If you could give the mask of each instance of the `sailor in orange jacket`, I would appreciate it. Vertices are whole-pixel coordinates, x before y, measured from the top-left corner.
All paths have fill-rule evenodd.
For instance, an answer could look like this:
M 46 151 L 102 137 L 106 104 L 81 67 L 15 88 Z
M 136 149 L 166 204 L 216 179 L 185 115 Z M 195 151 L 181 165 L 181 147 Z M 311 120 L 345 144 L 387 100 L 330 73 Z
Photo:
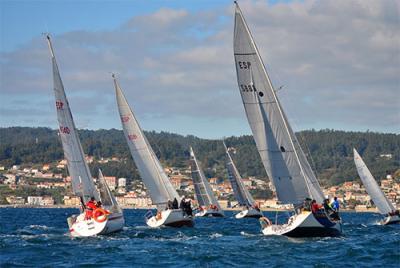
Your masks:
M 96 202 L 94 197 L 90 197 L 92 198 L 86 203 L 85 218 L 86 220 L 91 219 L 93 215 L 93 211 L 98 208 L 97 207 Z

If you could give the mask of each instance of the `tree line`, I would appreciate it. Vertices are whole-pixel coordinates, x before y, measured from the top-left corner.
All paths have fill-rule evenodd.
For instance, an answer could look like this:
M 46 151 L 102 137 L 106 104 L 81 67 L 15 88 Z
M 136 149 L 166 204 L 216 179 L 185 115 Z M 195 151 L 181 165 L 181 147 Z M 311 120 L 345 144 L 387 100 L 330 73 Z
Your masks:
M 334 185 L 347 181 L 357 180 L 358 178 L 353 160 L 353 148 L 357 149 L 378 181 L 387 174 L 393 174 L 400 166 L 400 135 L 370 132 L 349 132 L 326 129 L 327 130 L 308 130 L 295 133 L 322 185 Z M 165 132 L 149 131 L 145 133 L 155 153 L 164 166 L 171 166 L 181 168 L 188 167 L 189 153 L 189 147 L 192 146 L 205 172 L 206 176 L 226 179 L 227 175 L 225 166 L 226 160 L 225 151 L 221 140 L 202 139 L 191 135 L 186 136 Z M 10 127 L 8 128 L 0 128 L 0 165 L 8 167 L 14 165 L 51 163 L 63 159 L 63 153 L 60 139 L 57 131 L 49 128 Z M 97 169 L 102 168 L 104 174 L 135 180 L 140 178 L 127 146 L 122 130 L 113 129 L 101 130 L 79 130 L 79 136 L 81 140 L 84 152 L 96 159 L 114 157 L 118 157 L 121 161 L 102 164 L 95 162 L 90 165 L 93 175 L 97 174 Z M 233 147 L 237 150 L 233 157 L 238 169 L 243 177 L 253 176 L 263 179 L 267 178 L 253 139 L 249 134 L 238 137 L 229 137 L 224 140 L 228 147 Z

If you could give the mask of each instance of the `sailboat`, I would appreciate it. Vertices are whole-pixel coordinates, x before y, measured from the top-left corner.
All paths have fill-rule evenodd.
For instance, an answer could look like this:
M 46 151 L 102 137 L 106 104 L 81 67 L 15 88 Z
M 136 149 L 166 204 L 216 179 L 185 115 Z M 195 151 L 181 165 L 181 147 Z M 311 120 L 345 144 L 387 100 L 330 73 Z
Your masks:
M 237 2 L 235 3 L 234 50 L 234 54 L 238 85 L 250 127 L 264 167 L 276 190 L 278 200 L 283 204 L 291 204 L 296 208 L 300 208 L 307 198 L 315 199 L 319 204 L 325 199 L 318 182 L 294 133 L 291 128 L 274 89 L 255 43 Z M 298 237 L 305 236 L 336 236 L 341 234 L 342 230 L 341 221 L 334 221 L 323 211 L 317 215 L 311 212 L 307 206 L 303 209 L 296 209 L 294 215 L 289 218 L 288 222 L 284 224 L 273 223 L 268 220 L 262 227 L 262 232 L 266 235 L 282 235 Z
M 84 157 L 83 151 L 73 119 L 59 71 L 51 41 L 49 35 L 46 35 L 52 61 L 54 90 L 56 102 L 56 107 L 59 126 L 59 133 L 62 143 L 64 154 L 67 161 L 67 165 L 72 184 L 73 193 L 81 199 L 82 206 L 80 215 L 73 215 L 67 219 L 71 235 L 75 237 L 81 237 L 92 236 L 100 234 L 106 234 L 118 231 L 122 229 L 124 225 L 124 219 L 123 215 L 110 191 L 107 192 L 108 198 L 114 200 L 112 210 L 108 211 L 106 206 L 93 211 L 93 217 L 85 217 L 84 204 L 92 198 L 107 205 L 107 201 L 102 199 L 107 195 L 99 195 Z M 99 189 L 108 189 L 107 183 L 103 180 Z
M 117 103 L 124 134 L 130 150 L 131 154 L 138 169 L 143 182 L 147 189 L 153 204 L 157 205 L 157 212 L 155 216 L 150 210 L 146 215 L 146 224 L 151 227 L 169 226 L 174 227 L 178 227 L 187 226 L 192 227 L 194 224 L 192 217 L 180 209 L 175 209 L 168 207 L 168 203 L 175 199 L 179 202 L 180 198 L 170 181 L 150 145 L 133 113 L 120 87 L 114 74 L 113 73 L 114 87 L 115 85 Z
M 194 186 L 196 199 L 198 203 L 199 207 L 199 211 L 194 215 L 197 217 L 224 217 L 224 214 L 218 202 L 213 193 L 212 189 L 201 168 L 193 151 L 192 147 L 190 147 L 190 156 L 191 174 Z
M 243 208 L 243 210 L 234 216 L 236 219 L 247 218 L 245 217 L 257 218 L 264 217 L 258 206 L 247 189 L 243 183 L 241 176 L 234 163 L 230 154 L 229 150 L 226 146 L 225 142 L 223 142 L 227 156 L 228 160 L 227 165 L 228 175 L 230 183 L 231 183 L 234 194 L 239 206 Z
M 365 186 L 366 190 L 371 197 L 374 203 L 377 207 L 380 213 L 385 217 L 380 223 L 383 225 L 398 223 L 400 223 L 400 219 L 399 212 L 387 198 L 380 188 L 376 181 L 356 149 L 353 149 L 354 159 L 355 164 L 359 175 L 364 186 Z

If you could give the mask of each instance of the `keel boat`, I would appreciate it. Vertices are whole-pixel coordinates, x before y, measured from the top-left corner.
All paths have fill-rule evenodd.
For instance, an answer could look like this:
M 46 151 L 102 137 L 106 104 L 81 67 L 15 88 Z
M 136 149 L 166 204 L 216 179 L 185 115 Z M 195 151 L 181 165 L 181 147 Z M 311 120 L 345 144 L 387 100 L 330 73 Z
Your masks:
M 224 214 L 215 196 L 214 195 L 210 185 L 204 174 L 191 146 L 190 151 L 190 156 L 191 174 L 194 186 L 195 192 L 195 196 L 199 206 L 198 212 L 194 215 L 197 217 L 224 217 Z
M 242 211 L 235 215 L 235 218 L 238 219 L 249 217 L 250 218 L 257 218 L 264 217 L 259 207 L 254 200 L 248 190 L 243 183 L 241 176 L 234 163 L 230 154 L 229 150 L 226 146 L 225 142 L 223 142 L 227 157 L 228 161 L 227 162 L 227 167 L 229 180 L 232 186 L 233 191 L 235 197 L 238 202 L 238 204 L 242 209 Z
M 168 203 L 175 199 L 179 202 L 180 198 L 169 179 L 151 147 L 141 128 L 120 87 L 114 74 L 113 78 L 116 94 L 117 103 L 124 134 L 134 161 L 138 169 L 143 182 L 147 189 L 153 204 L 157 206 L 157 212 L 155 216 L 150 210 L 145 217 L 146 224 L 151 227 L 169 226 L 174 227 L 178 227 L 187 226 L 192 227 L 194 224 L 192 217 L 180 209 L 173 209 L 168 207 Z
M 57 115 L 59 126 L 58 130 L 67 164 L 69 174 L 71 178 L 73 193 L 81 199 L 81 213 L 78 215 L 73 215 L 67 219 L 71 236 L 77 237 L 85 237 L 103 234 L 107 234 L 121 230 L 124 225 L 124 217 L 109 189 L 104 179 L 98 178 L 101 182 L 99 189 L 105 189 L 108 195 L 107 200 L 105 195 L 100 196 L 97 190 L 87 164 L 85 160 L 83 150 L 78 135 L 64 88 L 59 71 L 51 41 L 50 36 L 46 35 L 52 61 L 54 92 L 55 94 Z M 103 207 L 93 212 L 93 217 L 87 217 L 85 210 L 85 204 L 92 198 L 105 204 L 108 204 L 108 199 L 113 200 L 112 210 L 106 210 L 110 207 Z
M 384 219 L 379 224 L 386 225 L 391 224 L 400 223 L 400 219 L 399 210 L 396 210 L 392 203 L 390 202 L 382 191 L 371 173 L 356 149 L 353 149 L 354 159 L 355 164 L 357 169 L 357 171 L 363 184 L 366 189 L 367 193 L 371 196 L 371 198 L 381 214 L 384 215 Z
M 265 235 L 282 235 L 298 237 L 307 236 L 337 236 L 342 234 L 342 225 L 341 220 L 334 220 L 322 210 L 319 214 L 311 212 L 309 207 L 300 208 L 306 199 L 314 199 L 321 204 L 325 197 L 311 168 L 289 123 L 274 89 L 253 38 L 237 3 L 235 1 L 234 51 L 235 62 L 238 85 L 249 124 L 264 167 L 275 188 L 278 200 L 283 204 L 291 204 L 296 208 L 292 217 L 284 224 L 273 223 L 265 217 L 261 217 L 262 231 Z

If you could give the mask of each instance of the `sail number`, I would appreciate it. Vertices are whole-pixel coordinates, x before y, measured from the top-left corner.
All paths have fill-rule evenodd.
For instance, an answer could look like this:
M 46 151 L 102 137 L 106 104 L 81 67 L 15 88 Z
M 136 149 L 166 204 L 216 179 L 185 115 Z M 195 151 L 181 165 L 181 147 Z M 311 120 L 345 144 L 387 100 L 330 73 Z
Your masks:
M 137 135 L 133 134 L 128 134 L 128 139 L 131 140 L 136 140 L 137 139 Z
M 246 61 L 248 62 L 242 61 L 238 61 L 239 68 L 242 69 L 250 69 L 251 63 L 252 62 Z
M 61 133 L 68 134 L 70 134 L 70 129 L 67 127 L 60 126 L 60 128 L 59 128 Z
M 63 109 L 64 103 L 62 101 L 58 100 L 56 102 L 56 107 L 58 110 Z
M 241 88 L 243 92 L 254 92 L 252 91 L 256 92 L 257 91 L 254 85 L 253 84 L 251 85 L 247 85 L 241 84 L 240 87 Z
M 130 118 L 129 115 L 125 115 L 127 116 L 121 116 L 121 121 L 124 123 L 128 122 Z

